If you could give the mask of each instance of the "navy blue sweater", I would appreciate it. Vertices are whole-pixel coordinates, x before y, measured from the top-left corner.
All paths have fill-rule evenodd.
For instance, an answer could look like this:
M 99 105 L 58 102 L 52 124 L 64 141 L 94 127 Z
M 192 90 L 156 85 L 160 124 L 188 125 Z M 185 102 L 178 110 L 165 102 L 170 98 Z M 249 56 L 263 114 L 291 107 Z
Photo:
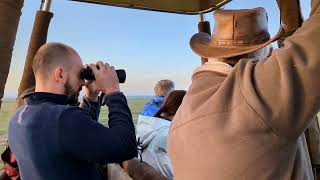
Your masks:
M 108 128 L 97 122 L 98 115 L 100 106 L 96 103 L 89 103 L 83 108 L 66 105 L 67 96 L 47 93 L 34 93 L 25 98 L 26 104 L 17 110 L 10 121 L 8 138 L 10 148 L 15 155 L 18 163 L 22 180 L 102 180 L 102 175 L 98 168 L 100 163 L 108 163 L 121 162 L 133 158 L 137 153 L 134 126 L 131 113 L 124 95 L 120 92 L 106 96 L 103 100 L 109 109 L 109 117 Z

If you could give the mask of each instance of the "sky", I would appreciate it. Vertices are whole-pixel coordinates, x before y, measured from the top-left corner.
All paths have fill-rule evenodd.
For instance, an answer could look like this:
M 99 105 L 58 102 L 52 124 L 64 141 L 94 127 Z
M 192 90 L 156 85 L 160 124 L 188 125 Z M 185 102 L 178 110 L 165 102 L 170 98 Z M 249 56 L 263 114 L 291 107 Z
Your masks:
M 184 15 L 123 8 L 76 2 L 65 0 L 52 0 L 51 10 L 54 14 L 50 24 L 48 35 L 48 42 L 62 42 L 74 48 L 80 55 L 84 63 L 94 63 L 100 60 L 110 64 L 119 69 L 125 69 L 127 73 L 127 78 L 126 83 L 121 85 L 121 89 L 125 94 L 130 96 L 143 95 L 152 95 L 154 86 L 157 81 L 161 79 L 169 79 L 174 80 L 176 89 L 182 89 L 187 90 L 191 83 L 191 77 L 193 70 L 201 64 L 200 58 L 192 52 L 189 46 L 189 39 L 198 31 L 197 26 L 199 19 L 199 15 Z M 5 92 L 5 98 L 9 98 L 16 97 L 19 84 L 22 76 L 23 68 L 29 42 L 36 12 L 40 7 L 40 0 L 25 0 L 21 16 L 12 58 L 9 76 L 7 82 Z M 267 11 L 269 18 L 269 28 L 271 35 L 275 35 L 279 28 L 279 11 L 275 0 L 234 0 L 224 7 L 227 9 L 240 9 L 247 8 L 264 7 Z M 310 11 L 310 0 L 302 0 L 301 3 L 303 14 L 306 20 Z M 212 12 L 205 14 L 205 19 L 211 22 L 211 30 L 214 24 Z

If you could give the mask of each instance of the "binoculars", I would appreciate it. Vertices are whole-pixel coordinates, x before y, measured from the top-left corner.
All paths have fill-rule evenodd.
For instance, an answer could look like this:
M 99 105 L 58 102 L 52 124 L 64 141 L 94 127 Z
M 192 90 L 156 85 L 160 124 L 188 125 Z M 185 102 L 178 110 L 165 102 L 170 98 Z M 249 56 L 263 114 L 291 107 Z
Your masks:
M 80 72 L 80 78 L 84 80 L 95 80 L 95 77 L 93 71 L 88 67 L 84 69 Z M 121 69 L 117 70 L 115 70 L 119 81 L 119 83 L 124 83 L 126 79 L 126 74 L 125 70 Z M 97 68 L 99 69 L 98 65 Z

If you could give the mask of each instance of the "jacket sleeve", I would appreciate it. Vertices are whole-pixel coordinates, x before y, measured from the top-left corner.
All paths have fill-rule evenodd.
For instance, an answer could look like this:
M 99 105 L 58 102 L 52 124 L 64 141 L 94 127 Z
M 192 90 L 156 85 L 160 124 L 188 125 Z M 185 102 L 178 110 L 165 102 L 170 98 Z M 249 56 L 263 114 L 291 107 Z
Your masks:
M 313 0 L 313 14 L 293 35 L 284 41 L 284 47 L 274 51 L 270 57 L 257 63 L 244 61 L 240 61 L 236 67 L 235 71 L 237 75 L 237 80 L 242 95 L 245 100 L 258 115 L 276 134 L 284 136 L 289 139 L 294 140 L 304 132 L 317 113 L 320 107 L 320 80 L 319 76 L 320 72 L 320 17 L 319 0 Z
M 100 120 L 99 119 L 99 117 L 101 106 L 99 103 L 100 102 L 91 102 L 88 98 L 84 97 L 83 97 L 83 101 L 80 103 L 79 107 L 88 112 L 92 119 L 96 121 Z
M 132 116 L 125 97 L 122 93 L 110 94 L 104 98 L 105 102 L 109 108 L 109 128 L 108 128 L 93 120 L 87 112 L 77 107 L 70 108 L 64 111 L 60 119 L 60 131 L 59 136 L 60 138 L 62 151 L 68 156 L 77 159 L 93 162 L 106 163 L 115 163 L 130 159 L 136 156 L 137 150 L 136 145 L 134 125 L 132 120 Z

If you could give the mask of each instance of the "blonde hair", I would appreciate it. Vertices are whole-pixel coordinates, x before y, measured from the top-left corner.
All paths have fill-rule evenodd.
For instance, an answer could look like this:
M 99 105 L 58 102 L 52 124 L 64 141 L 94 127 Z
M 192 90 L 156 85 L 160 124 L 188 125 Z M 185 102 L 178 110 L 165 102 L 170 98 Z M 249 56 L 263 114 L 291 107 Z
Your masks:
M 165 80 L 161 80 L 157 82 L 154 88 L 154 92 L 156 96 L 165 96 L 170 93 L 170 92 L 174 90 L 174 82 L 170 80 L 166 79 Z

